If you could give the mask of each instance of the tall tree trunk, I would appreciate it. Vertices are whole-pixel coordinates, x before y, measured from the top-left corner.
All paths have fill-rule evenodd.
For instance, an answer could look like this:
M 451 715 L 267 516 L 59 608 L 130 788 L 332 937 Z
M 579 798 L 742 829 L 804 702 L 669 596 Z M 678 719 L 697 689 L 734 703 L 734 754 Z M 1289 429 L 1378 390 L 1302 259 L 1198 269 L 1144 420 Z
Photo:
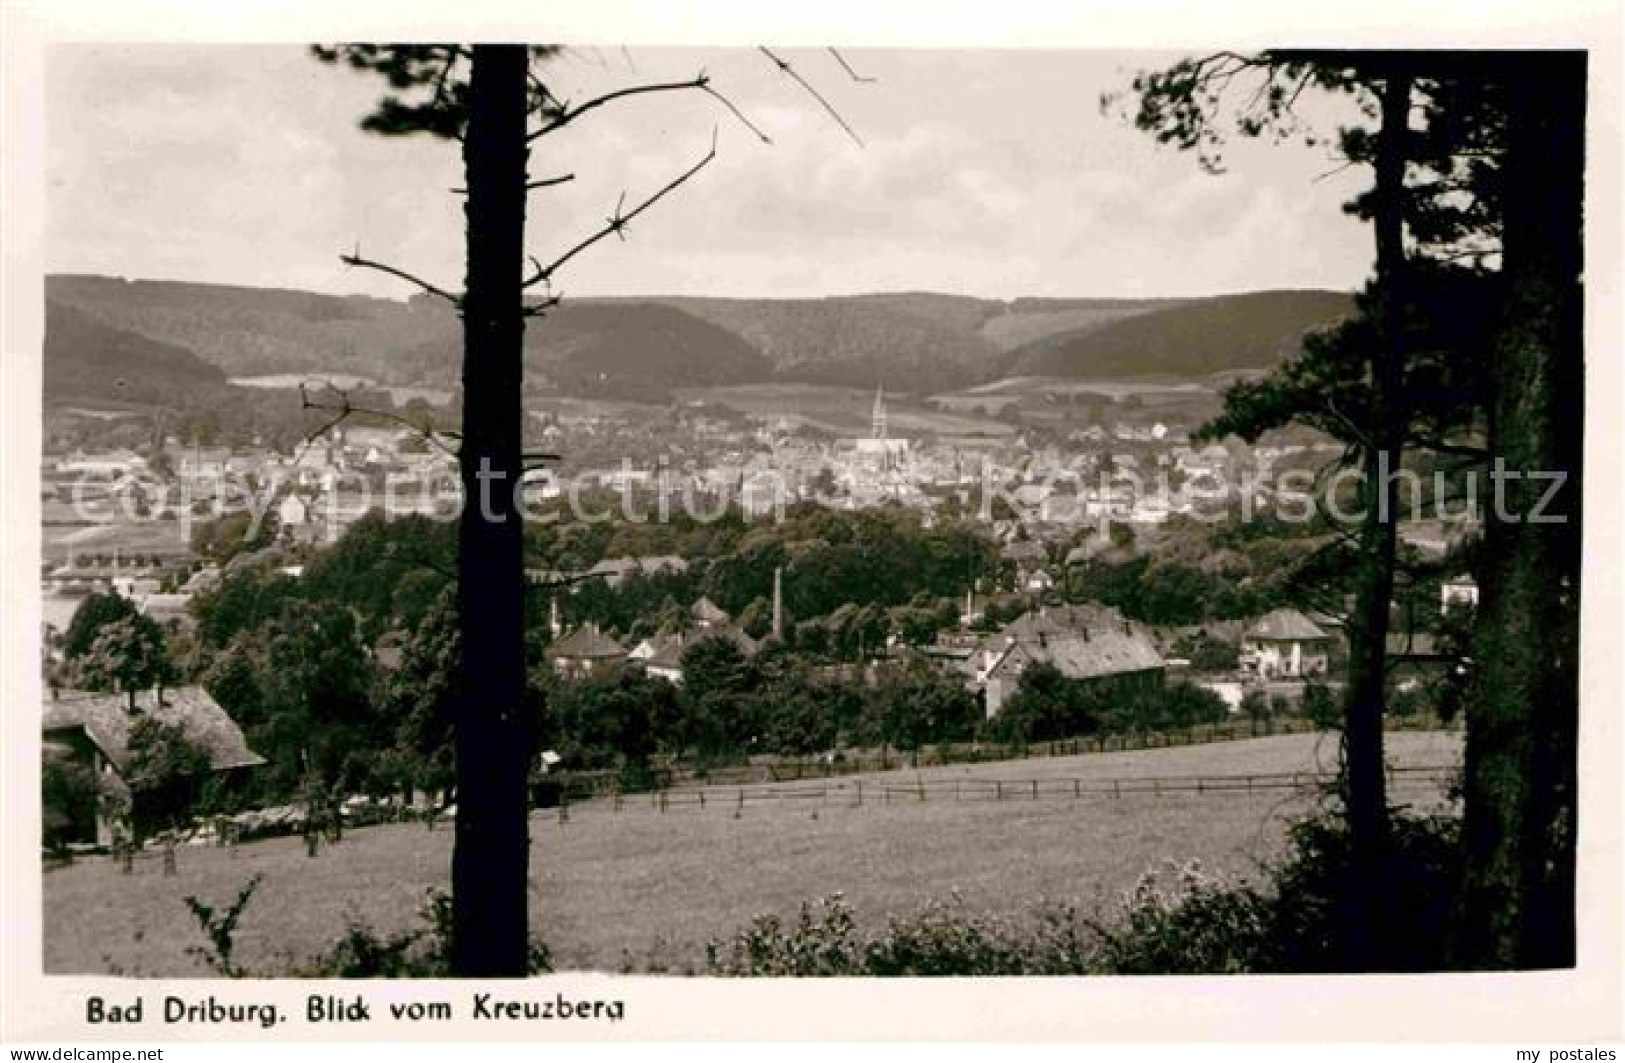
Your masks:
M 1378 343 L 1370 353 L 1370 438 L 1363 450 L 1363 511 L 1350 647 L 1349 680 L 1345 709 L 1343 794 L 1350 831 L 1352 878 L 1347 915 L 1351 965 L 1362 970 L 1378 967 L 1388 952 L 1382 935 L 1388 826 L 1383 735 L 1386 674 L 1386 651 L 1396 552 L 1397 496 L 1393 479 L 1402 459 L 1405 418 L 1403 388 L 1404 340 L 1402 324 L 1405 304 L 1404 189 L 1412 82 L 1409 72 L 1395 70 L 1385 79 L 1381 96 L 1381 122 L 1376 147 L 1373 227 L 1375 235 Z
M 1512 58 L 1504 177 L 1503 274 L 1506 287 L 1505 319 L 1493 355 L 1489 448 L 1510 474 L 1486 521 L 1479 614 L 1474 646 L 1478 683 L 1467 710 L 1463 891 L 1456 961 L 1470 967 L 1560 967 L 1574 961 L 1574 886 L 1583 375 L 1582 235 L 1586 66 L 1584 53 L 1551 53 Z M 1530 472 L 1559 472 L 1568 476 L 1538 524 L 1530 519 L 1551 484 L 1526 477 Z
M 514 495 L 521 475 L 522 427 L 523 247 L 526 199 L 527 49 L 519 45 L 475 46 L 469 83 L 470 107 L 463 153 L 466 173 L 467 267 L 464 303 L 463 436 L 460 460 L 465 503 L 461 521 L 458 565 L 463 697 L 456 723 L 457 814 L 453 860 L 453 973 L 463 977 L 524 976 L 527 967 L 529 838 L 526 783 L 530 754 L 525 709 L 523 530 Z

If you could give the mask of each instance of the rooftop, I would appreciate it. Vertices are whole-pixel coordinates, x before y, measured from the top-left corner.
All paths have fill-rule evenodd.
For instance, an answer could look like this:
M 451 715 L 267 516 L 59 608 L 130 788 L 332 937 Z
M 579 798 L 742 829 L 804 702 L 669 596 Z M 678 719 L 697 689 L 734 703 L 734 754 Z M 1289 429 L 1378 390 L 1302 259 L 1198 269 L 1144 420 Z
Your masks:
M 131 726 L 145 714 L 165 723 L 176 724 L 208 755 L 212 769 L 219 771 L 265 764 L 264 758 L 251 751 L 239 726 L 201 686 L 186 686 L 165 689 L 160 704 L 153 689 L 137 693 L 135 714 L 129 711 L 127 695 L 67 692 L 43 704 L 42 730 L 47 733 L 81 727 L 122 776 L 130 758 L 128 743 Z

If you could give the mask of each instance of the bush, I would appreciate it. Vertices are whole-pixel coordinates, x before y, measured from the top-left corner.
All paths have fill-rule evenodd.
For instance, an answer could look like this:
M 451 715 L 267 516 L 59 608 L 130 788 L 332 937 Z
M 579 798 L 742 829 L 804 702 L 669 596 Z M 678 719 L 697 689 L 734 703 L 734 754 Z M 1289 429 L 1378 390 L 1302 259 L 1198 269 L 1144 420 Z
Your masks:
M 236 928 L 262 879 L 258 874 L 248 881 L 228 908 L 220 911 L 190 895 L 184 900 L 209 942 L 208 946 L 192 946 L 187 951 L 227 978 L 294 976 L 310 978 L 443 978 L 451 975 L 452 905 L 450 894 L 430 889 L 420 912 L 420 926 L 392 935 L 381 935 L 361 922 L 353 922 L 331 949 L 289 972 L 253 972 L 239 964 L 234 956 Z M 533 975 L 552 972 L 551 954 L 542 941 L 533 938 L 528 947 L 528 972 Z
M 1102 966 L 1110 973 L 1322 973 L 1357 971 L 1367 950 L 1352 935 L 1361 932 L 1350 916 L 1358 887 L 1351 870 L 1348 826 L 1340 813 L 1324 813 L 1293 825 L 1291 856 L 1270 871 L 1264 888 L 1243 883 L 1227 886 L 1206 878 L 1194 867 L 1185 869 L 1174 889 L 1159 888 L 1155 878 L 1145 880 L 1127 901 L 1121 922 L 1108 931 Z M 1425 971 L 1449 968 L 1446 937 L 1453 894 L 1459 823 L 1451 818 L 1393 816 L 1388 864 L 1379 877 L 1385 895 L 1380 899 L 1383 939 L 1376 964 L 1383 971 Z
M 707 974 L 729 976 L 939 976 L 1080 974 L 1089 971 L 1085 926 L 1073 908 L 1052 908 L 1041 912 L 1036 925 L 1022 927 L 994 917 L 968 915 L 957 895 L 949 902 L 932 902 L 909 916 L 892 919 L 884 931 L 866 936 L 858 933 L 852 912 L 839 893 L 811 905 L 804 904 L 795 923 L 786 926 L 777 916 L 762 916 L 728 941 L 712 941 L 707 947 Z
M 1084 918 L 1072 907 L 1049 907 L 1025 923 L 966 913 L 960 900 L 931 904 L 871 935 L 860 935 L 852 912 L 838 894 L 802 908 L 798 919 L 788 925 L 774 915 L 759 918 L 730 939 L 707 945 L 707 974 L 741 976 L 872 976 L 1134 974 L 1318 973 L 1356 971 L 1365 960 L 1348 913 L 1355 898 L 1347 826 L 1340 814 L 1325 813 L 1293 825 L 1291 855 L 1268 871 L 1263 883 L 1228 882 L 1209 876 L 1195 862 L 1146 874 L 1103 923 Z M 1395 816 L 1381 902 L 1383 941 L 1375 966 L 1384 971 L 1447 970 L 1446 932 L 1452 900 L 1458 826 L 1454 819 Z
M 452 926 L 452 898 L 447 892 L 430 889 L 420 910 L 420 926 L 392 935 L 381 935 L 363 923 L 353 922 L 332 949 L 316 958 L 297 972 L 300 977 L 341 978 L 445 978 L 451 976 Z M 553 970 L 549 949 L 538 939 L 532 938 L 528 947 L 527 969 L 530 975 L 549 973 Z
M 1302 710 L 1306 718 L 1319 730 L 1341 730 L 1343 721 L 1341 708 L 1336 697 L 1327 686 L 1317 683 L 1309 683 L 1304 688 L 1302 698 Z
M 1205 874 L 1196 861 L 1180 867 L 1170 864 L 1166 871 L 1145 873 L 1124 901 L 1120 922 L 1104 930 L 1096 966 L 1104 974 L 1148 974 L 1239 973 L 1254 970 L 1270 925 L 1270 900 L 1246 884 L 1226 884 Z

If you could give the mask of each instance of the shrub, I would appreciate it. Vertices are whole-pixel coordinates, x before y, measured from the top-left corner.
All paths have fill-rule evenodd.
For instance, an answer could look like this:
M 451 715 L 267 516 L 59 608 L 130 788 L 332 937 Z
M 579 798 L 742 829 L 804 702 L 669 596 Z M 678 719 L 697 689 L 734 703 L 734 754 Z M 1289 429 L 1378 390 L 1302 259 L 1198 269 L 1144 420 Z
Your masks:
M 452 901 L 449 893 L 431 888 L 420 911 L 420 925 L 393 935 L 382 935 L 363 923 L 353 922 L 332 949 L 309 962 L 296 973 L 303 977 L 350 978 L 443 978 L 451 976 L 452 926 Z M 528 946 L 527 970 L 530 975 L 549 973 L 553 970 L 549 949 L 538 939 L 532 938 Z
M 1342 713 L 1336 697 L 1327 686 L 1317 683 L 1309 683 L 1304 688 L 1302 698 L 1302 710 L 1306 718 L 1319 730 L 1340 730 L 1342 726 Z
M 706 955 L 707 974 L 740 976 L 876 976 L 1126 974 L 1319 973 L 1357 970 L 1363 961 L 1349 912 L 1356 887 L 1350 871 L 1348 828 L 1340 813 L 1324 813 L 1293 825 L 1291 855 L 1268 870 L 1260 884 L 1210 877 L 1195 862 L 1147 873 L 1102 923 L 1085 918 L 1072 907 L 1047 907 L 1024 923 L 967 913 L 959 899 L 933 903 L 871 935 L 859 933 L 852 911 L 838 894 L 802 908 L 799 917 L 789 925 L 773 915 L 759 918 L 729 940 L 710 942 Z M 1376 967 L 1386 972 L 1448 969 L 1447 935 L 1458 827 L 1452 818 L 1394 815 L 1388 864 L 1382 876 L 1383 941 Z
M 1205 874 L 1196 861 L 1180 867 L 1171 864 L 1161 872 L 1147 872 L 1125 898 L 1119 921 L 1101 931 L 1104 941 L 1096 962 L 1103 973 L 1128 974 L 1237 973 L 1254 970 L 1270 925 L 1270 899 L 1246 884 L 1227 884 Z
M 1155 877 L 1145 879 L 1128 898 L 1120 921 L 1108 930 L 1102 965 L 1111 973 L 1326 973 L 1358 970 L 1365 952 L 1352 935 L 1363 932 L 1349 916 L 1358 886 L 1351 870 L 1348 826 L 1341 813 L 1324 813 L 1293 824 L 1292 849 L 1287 859 L 1269 870 L 1265 887 L 1219 884 L 1189 866 L 1172 889 L 1160 887 Z M 1446 934 L 1452 900 L 1459 825 L 1453 818 L 1393 815 L 1388 863 L 1380 876 L 1383 939 L 1377 965 L 1383 971 L 1447 970 Z
M 187 949 L 188 954 L 203 960 L 211 969 L 228 978 L 244 978 L 248 973 L 234 959 L 236 927 L 262 880 L 262 876 L 254 875 L 239 891 L 232 903 L 222 911 L 190 894 L 184 899 L 188 909 L 209 941 L 208 947 L 194 946 Z
M 210 944 L 188 948 L 188 953 L 203 960 L 209 967 L 227 978 L 292 976 L 314 978 L 445 978 L 451 974 L 452 906 L 450 894 L 431 888 L 420 911 L 420 925 L 393 935 L 381 935 L 362 922 L 352 922 L 341 938 L 327 951 L 288 972 L 250 972 L 234 959 L 236 928 L 262 879 L 257 875 L 248 881 L 228 908 L 222 912 L 190 895 L 185 902 Z M 544 943 L 534 937 L 528 945 L 528 972 L 533 975 L 552 972 L 551 954 Z
M 795 922 L 787 925 L 776 916 L 762 916 L 727 941 L 712 941 L 707 947 L 707 974 L 731 976 L 939 976 L 1081 974 L 1090 970 L 1085 925 L 1072 907 L 1055 907 L 1042 910 L 1035 925 L 1018 925 L 997 917 L 969 915 L 957 895 L 948 902 L 931 902 L 908 916 L 892 919 L 883 931 L 865 936 L 858 932 L 853 913 L 839 893 L 804 906 Z

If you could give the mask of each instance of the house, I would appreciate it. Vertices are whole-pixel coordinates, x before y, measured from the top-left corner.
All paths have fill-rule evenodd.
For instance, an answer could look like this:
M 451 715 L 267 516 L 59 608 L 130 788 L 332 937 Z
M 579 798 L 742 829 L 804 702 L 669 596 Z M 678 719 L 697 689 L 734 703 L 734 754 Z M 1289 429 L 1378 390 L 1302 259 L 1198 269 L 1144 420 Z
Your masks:
M 741 629 L 729 622 L 721 622 L 687 633 L 671 633 L 652 636 L 640 642 L 628 656 L 629 660 L 641 666 L 647 674 L 680 685 L 683 680 L 682 658 L 687 649 L 696 642 L 708 638 L 724 638 L 734 643 L 747 658 L 759 651 L 759 644 Z
M 618 587 L 628 578 L 641 570 L 637 560 L 631 557 L 623 557 L 615 559 L 604 559 L 592 566 L 585 574 L 589 578 L 595 577 L 602 578 L 612 587 Z
M 690 611 L 697 628 L 703 630 L 716 625 L 728 623 L 731 619 L 728 613 L 723 610 L 707 597 L 702 597 L 694 603 Z
M 1442 583 L 1440 590 L 1440 600 L 1441 612 L 1446 613 L 1462 609 L 1476 609 L 1479 603 L 1479 587 L 1470 575 L 1462 575 Z
M 1323 675 L 1328 671 L 1332 637 L 1297 609 L 1283 608 L 1268 613 L 1245 632 L 1242 640 L 1240 663 L 1242 668 L 1262 678 L 1304 678 Z
M 286 528 L 293 528 L 307 524 L 312 520 L 312 506 L 310 501 L 298 493 L 290 492 L 283 497 L 277 506 L 277 515 L 279 526 Z
M 1125 692 L 1161 688 L 1166 678 L 1167 664 L 1149 638 L 1124 620 L 1116 610 L 1105 606 L 1075 605 L 1027 612 L 987 639 L 960 666 L 971 688 L 982 692 L 988 717 L 996 716 L 1007 698 L 1014 693 L 1025 670 L 1040 663 L 1053 666 L 1067 679 L 1109 686 Z
M 628 655 L 627 649 L 614 639 L 601 633 L 595 624 L 588 623 L 547 646 L 546 655 L 560 676 L 571 678 L 586 678 L 600 673 L 626 660 Z
M 145 715 L 177 726 L 207 755 L 212 773 L 236 773 L 265 763 L 264 759 L 249 748 L 239 726 L 201 686 L 185 686 L 159 691 L 147 690 L 137 694 L 133 712 L 126 694 L 60 693 L 42 706 L 42 741 L 47 754 L 65 757 L 89 768 L 101 782 L 103 792 L 115 798 L 128 798 L 129 737 L 134 724 Z M 74 828 L 72 840 L 111 844 L 116 819 L 105 804 L 71 811 Z
M 637 559 L 640 570 L 646 575 L 670 574 L 679 576 L 688 570 L 688 564 L 682 557 L 675 555 L 653 555 L 641 557 Z
M 996 716 L 1007 698 L 1014 694 L 1024 673 L 1033 665 L 1048 664 L 1069 680 L 1105 685 L 1124 693 L 1162 687 L 1166 676 L 1166 663 L 1148 639 L 1141 634 L 1121 631 L 1084 632 L 1039 638 L 1031 641 L 1007 639 L 980 677 L 979 686 L 983 691 L 988 718 Z

